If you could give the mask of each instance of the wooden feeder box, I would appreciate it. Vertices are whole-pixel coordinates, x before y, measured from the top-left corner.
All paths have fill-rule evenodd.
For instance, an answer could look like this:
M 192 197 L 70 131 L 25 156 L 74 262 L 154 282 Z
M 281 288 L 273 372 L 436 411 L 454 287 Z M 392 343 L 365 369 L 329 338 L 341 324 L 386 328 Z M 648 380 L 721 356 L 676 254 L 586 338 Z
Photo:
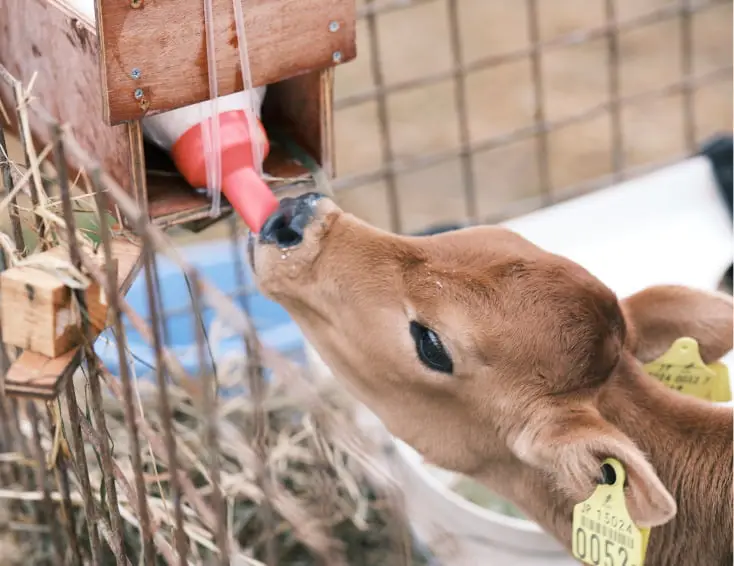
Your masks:
M 2 315 L 2 332 L 5 343 L 52 358 L 60 356 L 83 343 L 82 313 L 72 295 L 73 291 L 58 277 L 33 265 L 20 265 L 4 271 L 0 274 L 0 311 Z M 108 303 L 104 292 L 95 280 L 84 291 L 86 313 L 94 335 L 99 334 L 106 326 Z M 41 262 L 47 256 L 62 257 L 60 248 L 36 255 Z
M 58 323 L 60 309 L 69 308 L 68 289 L 60 288 L 58 278 L 49 279 L 45 273 L 25 267 L 14 267 L 0 275 L 0 311 L 2 315 L 3 341 L 27 349 L 14 361 L 4 377 L 5 393 L 51 399 L 57 395 L 63 381 L 74 372 L 80 361 L 81 327 L 79 319 L 73 320 L 68 336 L 69 340 L 61 344 L 50 345 Z M 111 243 L 111 253 L 114 258 L 118 290 L 124 294 L 130 287 L 140 266 L 140 249 L 137 244 L 125 238 L 116 238 Z M 90 314 L 92 334 L 96 337 L 104 328 L 108 309 L 97 285 L 93 284 L 86 290 L 87 310 Z M 28 313 L 36 325 L 43 325 L 45 330 L 34 337 L 33 331 L 24 327 L 22 321 L 21 310 Z M 59 247 L 45 253 L 66 259 L 66 252 Z M 30 343 L 19 343 L 25 338 L 31 335 Z M 33 289 L 33 299 L 29 297 L 28 285 Z
M 80 10 L 85 0 L 0 0 L 0 63 L 26 87 L 33 80 L 32 98 L 61 123 L 69 126 L 78 142 L 122 188 L 134 197 L 155 223 L 164 227 L 200 224 L 209 218 L 210 200 L 187 184 L 166 153 L 143 140 L 140 118 L 210 99 L 203 0 L 95 0 L 94 16 Z M 297 179 L 310 173 L 305 164 L 296 160 L 286 146 L 294 144 L 330 178 L 334 176 L 333 159 L 332 91 L 334 65 L 352 60 L 356 55 L 355 29 L 356 9 L 354 0 L 242 0 L 253 87 L 268 85 L 261 116 L 272 146 L 263 170 L 276 178 Z M 6 326 L 3 340 L 27 348 L 14 362 L 4 377 L 5 392 L 52 399 L 80 361 L 78 345 L 58 356 L 68 345 L 52 340 L 54 311 L 66 292 L 49 283 L 33 295 L 47 303 L 46 310 L 27 314 L 46 325 L 42 339 Z M 213 0 L 218 96 L 238 92 L 243 86 L 232 0 Z M 122 239 L 113 243 L 113 255 L 118 258 L 118 287 L 125 293 L 140 266 L 140 248 Z M 31 111 L 29 115 L 31 134 L 37 150 L 51 142 L 51 131 L 41 117 Z M 7 288 L 28 308 L 27 274 L 8 275 Z M 15 132 L 14 93 L 0 80 L 0 99 Z M 83 165 L 67 154 L 69 171 L 75 176 Z M 278 144 L 274 132 L 287 140 Z
M 26 86 L 37 72 L 33 90 L 34 98 L 60 122 L 69 124 L 79 142 L 126 191 L 135 196 L 156 223 L 169 227 L 208 217 L 210 199 L 193 190 L 177 172 L 165 153 L 143 142 L 139 118 L 209 99 L 208 72 L 203 0 L 96 0 L 96 21 L 76 8 L 78 0 L 1 0 L 0 5 L 0 63 Z M 332 93 L 334 65 L 355 58 L 355 0 L 242 0 L 253 86 L 269 85 L 261 114 L 265 130 L 284 133 L 333 177 Z M 220 97 L 243 89 L 233 5 L 231 0 L 213 0 L 218 87 Z M 271 144 L 271 152 L 263 167 L 272 176 L 294 178 L 308 171 L 277 144 Z M 48 125 L 31 113 L 31 131 L 39 147 L 50 142 Z M 13 108 L 13 92 L 1 85 L 0 99 L 7 110 Z M 70 159 L 69 167 L 73 173 L 81 166 Z

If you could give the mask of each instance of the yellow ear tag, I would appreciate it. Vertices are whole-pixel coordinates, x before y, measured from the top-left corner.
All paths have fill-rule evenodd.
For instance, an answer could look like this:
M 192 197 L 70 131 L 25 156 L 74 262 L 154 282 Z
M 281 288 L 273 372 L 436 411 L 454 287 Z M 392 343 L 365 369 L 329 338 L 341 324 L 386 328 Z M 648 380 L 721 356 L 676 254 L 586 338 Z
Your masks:
M 724 364 L 720 362 L 713 362 L 707 366 L 715 372 L 716 376 L 712 392 L 712 401 L 717 402 L 728 402 L 732 400 L 732 396 L 730 380 L 728 367 Z
M 620 462 L 612 458 L 607 458 L 602 465 L 607 483 L 599 484 L 591 496 L 574 507 L 573 516 L 572 552 L 574 557 L 584 563 L 593 566 L 643 566 L 649 537 L 649 529 L 637 527 L 632 521 L 626 506 L 624 488 L 626 476 L 624 468 Z
M 722 379 L 727 379 L 726 388 L 728 388 L 728 375 L 724 375 L 705 365 L 700 356 L 698 344 L 694 338 L 684 337 L 675 341 L 669 350 L 660 357 L 644 366 L 645 371 L 670 388 L 685 394 L 705 400 L 713 400 L 714 393 L 720 389 L 724 392 L 724 387 L 716 383 Z

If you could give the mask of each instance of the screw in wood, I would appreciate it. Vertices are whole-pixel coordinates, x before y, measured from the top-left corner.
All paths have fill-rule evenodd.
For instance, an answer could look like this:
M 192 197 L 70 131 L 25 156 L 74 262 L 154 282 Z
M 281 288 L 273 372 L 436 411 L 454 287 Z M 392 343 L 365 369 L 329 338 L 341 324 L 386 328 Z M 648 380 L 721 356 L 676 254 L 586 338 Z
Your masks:
M 133 68 L 130 74 L 131 78 L 135 80 L 139 79 L 141 75 L 141 72 L 139 68 Z
M 333 61 L 334 63 L 338 63 L 341 62 L 342 58 L 342 54 L 341 51 L 335 51 L 332 56 Z
M 336 32 L 340 29 L 340 25 L 338 21 L 331 21 L 329 24 L 329 28 L 328 28 L 331 33 Z
M 142 98 L 144 94 L 143 89 L 139 88 L 136 88 L 134 92 L 134 97 L 139 100 L 140 99 Z

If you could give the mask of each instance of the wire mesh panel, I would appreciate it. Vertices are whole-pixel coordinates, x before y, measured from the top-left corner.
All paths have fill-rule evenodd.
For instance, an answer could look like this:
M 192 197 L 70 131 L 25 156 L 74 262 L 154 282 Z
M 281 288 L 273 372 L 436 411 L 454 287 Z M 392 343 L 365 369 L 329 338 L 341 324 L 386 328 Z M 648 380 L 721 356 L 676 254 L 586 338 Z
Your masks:
M 0 210 L 9 214 L 9 233 L 0 235 L 0 272 L 30 263 L 73 289 L 71 303 L 81 331 L 81 345 L 55 360 L 13 347 L 0 348 L 0 545 L 6 563 L 106 564 L 422 564 L 410 543 L 393 477 L 366 484 L 355 480 L 378 475 L 368 467 L 385 455 L 336 407 L 335 392 L 314 383 L 295 364 L 260 343 L 244 292 L 229 296 L 208 281 L 147 218 L 145 213 L 44 109 L 29 102 L 33 94 L 0 67 L 0 78 L 13 89 L 22 156 L 16 164 L 9 159 L 0 115 L 0 174 L 5 192 Z M 435 223 L 494 220 L 564 199 L 691 154 L 703 138 L 731 126 L 731 2 L 719 0 L 553 0 L 360 0 L 360 58 L 337 71 L 337 179 L 335 186 L 343 205 L 374 223 L 408 233 Z M 165 259 L 179 271 L 187 289 L 185 304 L 194 351 L 184 357 L 174 348 L 171 321 L 178 315 L 167 309 L 160 264 Z M 94 284 L 105 294 L 115 371 L 98 355 L 100 329 L 93 325 L 87 289 Z M 205 311 L 212 310 L 243 353 L 226 363 L 215 357 Z M 238 291 L 247 288 L 243 235 L 233 222 L 228 245 Z M 54 143 L 39 150 L 27 139 L 29 111 L 45 119 Z M 137 275 L 146 304 L 134 306 L 126 293 Z M 145 194 L 141 159 L 132 177 L 139 196 Z M 84 167 L 74 180 L 66 168 L 68 154 Z M 130 345 L 133 332 L 151 355 L 145 360 Z M 143 145 L 139 122 L 130 124 L 132 145 Z M 340 542 L 350 537 L 361 550 L 355 557 Z M 52 262 L 38 259 L 54 249 L 64 252 Z
M 732 67 L 732 2 L 728 0 L 559 0 L 545 3 L 538 0 L 360 0 L 359 59 L 337 71 L 336 104 L 337 189 L 343 205 L 372 222 L 397 231 L 415 231 L 437 222 L 494 221 L 606 185 L 693 154 L 702 140 L 719 131 L 731 131 Z
M 3 564 L 145 565 L 221 564 L 254 565 L 298 564 L 363 565 L 428 564 L 424 551 L 414 549 L 391 467 L 391 452 L 358 430 L 335 386 L 311 380 L 307 370 L 261 342 L 249 312 L 245 235 L 233 220 L 228 238 L 217 249 L 236 272 L 237 292 L 229 296 L 197 271 L 129 195 L 84 151 L 68 128 L 64 128 L 33 100 L 30 86 L 21 85 L 0 65 L 0 77 L 16 94 L 14 107 L 24 162 L 9 159 L 4 124 L 0 119 L 0 157 L 5 191 L 0 210 L 9 213 L 9 233 L 0 232 L 1 277 L 22 270 L 25 283 L 23 305 L 39 303 L 33 313 L 3 301 L 2 320 L 15 322 L 17 331 L 26 323 L 44 324 L 50 318 L 42 313 L 41 292 L 50 287 L 70 294 L 60 334 L 71 324 L 80 337 L 77 345 L 56 357 L 8 345 L 9 336 L 0 336 L 0 529 L 9 535 L 0 541 Z M 24 134 L 31 112 L 47 123 L 53 143 L 39 151 Z M 187 289 L 177 314 L 165 308 L 174 287 L 159 265 L 164 261 L 178 272 Z M 194 355 L 182 354 L 172 334 L 181 334 L 181 312 L 185 312 Z M 227 356 L 216 354 L 224 334 L 242 346 Z M 142 283 L 144 304 L 135 304 L 128 294 L 134 281 Z M 68 162 L 82 163 L 80 173 L 71 178 Z M 115 359 L 101 353 L 104 340 L 109 340 Z M 104 322 L 94 322 L 100 305 L 106 305 Z M 140 123 L 132 123 L 131 137 L 141 136 Z M 217 325 L 203 317 L 213 311 Z M 44 289 L 35 281 L 43 275 Z

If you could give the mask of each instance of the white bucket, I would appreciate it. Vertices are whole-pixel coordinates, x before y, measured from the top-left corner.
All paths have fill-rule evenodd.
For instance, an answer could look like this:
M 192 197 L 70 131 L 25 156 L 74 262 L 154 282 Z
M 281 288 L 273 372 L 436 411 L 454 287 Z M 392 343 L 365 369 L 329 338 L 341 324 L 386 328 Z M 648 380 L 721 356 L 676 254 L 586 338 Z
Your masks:
M 559 543 L 533 522 L 501 514 L 481 507 L 465 499 L 450 488 L 460 477 L 456 474 L 427 465 L 413 449 L 396 438 L 395 442 L 402 464 L 402 481 L 407 511 L 416 534 L 429 547 L 444 566 L 488 566 L 501 565 L 524 566 L 574 566 L 578 564 Z

